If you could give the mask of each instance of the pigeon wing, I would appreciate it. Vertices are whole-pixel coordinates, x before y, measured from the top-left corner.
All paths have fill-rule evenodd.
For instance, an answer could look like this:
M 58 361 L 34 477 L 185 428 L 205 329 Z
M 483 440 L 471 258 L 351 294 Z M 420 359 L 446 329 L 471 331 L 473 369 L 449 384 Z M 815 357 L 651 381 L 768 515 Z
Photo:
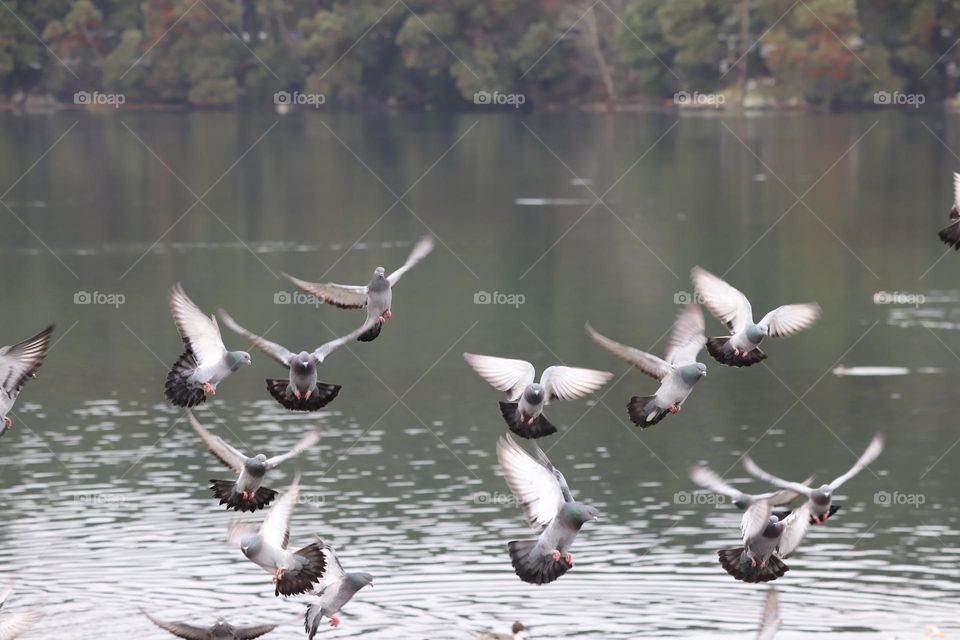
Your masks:
M 167 622 L 159 620 L 148 614 L 143 613 L 153 624 L 175 636 L 189 640 L 207 640 L 211 637 L 209 629 L 199 627 L 183 623 L 175 622 Z
M 234 632 L 236 640 L 252 640 L 260 637 L 276 629 L 278 625 L 258 625 L 249 627 L 235 628 Z
M 397 281 L 411 268 L 427 256 L 434 249 L 434 238 L 430 235 L 426 235 L 419 240 L 412 250 L 405 263 L 389 275 L 387 279 L 392 287 L 396 285 Z
M 528 522 L 532 526 L 546 526 L 555 518 L 560 508 L 564 503 L 563 491 L 556 475 L 524 451 L 510 436 L 505 434 L 497 441 L 497 456 L 504 473 L 506 483 L 521 506 Z
M 773 508 L 769 501 L 763 500 L 755 500 L 745 511 L 741 520 L 741 532 L 742 538 L 745 544 L 750 540 L 761 534 L 769 521 Z
M 318 363 L 322 363 L 331 352 L 355 339 L 367 330 L 369 326 L 365 323 L 349 333 L 328 342 L 314 350 L 313 356 Z
M 707 341 L 703 314 L 698 305 L 689 304 L 679 313 L 675 321 L 666 352 L 666 361 L 672 365 L 681 366 L 694 363 L 700 350 L 704 347 Z
M 781 626 L 781 622 L 779 604 L 779 595 L 775 588 L 771 587 L 768 591 L 765 598 L 763 611 L 761 615 L 760 626 L 756 640 L 773 640 Z
M 321 432 L 318 428 L 309 432 L 290 450 L 286 453 L 269 458 L 266 463 L 268 469 L 274 468 L 286 461 L 299 455 L 306 450 L 312 447 L 320 440 Z
M 783 521 L 784 529 L 780 540 L 778 544 L 778 555 L 783 558 L 789 557 L 798 547 L 809 529 L 811 516 L 811 503 L 809 500 L 800 507 L 791 512 Z
M 530 363 L 522 360 L 480 355 L 464 352 L 463 356 L 468 363 L 479 375 L 496 389 L 506 393 L 509 400 L 514 401 L 518 400 L 525 387 L 534 382 L 535 378 L 535 367 Z
M 255 346 L 268 356 L 284 366 L 289 368 L 293 353 L 281 345 L 270 341 L 249 331 L 241 326 L 228 314 L 223 309 L 219 309 L 218 313 L 221 319 L 228 328 L 249 340 Z
M 18 392 L 29 377 L 33 376 L 40 367 L 49 347 L 49 340 L 55 325 L 50 325 L 38 334 L 17 344 L 0 348 L 0 388 L 10 396 Z
M 333 547 L 322 540 L 318 538 L 318 541 L 321 545 L 321 550 L 326 561 L 325 564 L 326 569 L 317 590 L 318 594 L 341 583 L 345 577 L 345 573 Z
M 560 366 L 551 366 L 544 370 L 541 376 L 540 383 L 544 388 L 546 401 L 578 399 L 596 391 L 613 378 L 613 373 L 583 368 Z
M 285 550 L 289 542 L 290 530 L 290 523 L 295 505 L 299 498 L 299 474 L 285 493 L 272 506 L 260 528 L 260 533 L 267 543 Z
M 222 359 L 226 350 L 215 318 L 206 316 L 185 293 L 181 285 L 177 283 L 173 288 L 170 295 L 170 308 L 179 333 L 185 345 L 191 349 L 201 366 Z
M 314 283 L 298 279 L 285 273 L 284 274 L 291 282 L 303 291 L 329 304 L 342 308 L 353 309 L 366 307 L 367 303 L 368 289 L 365 285 L 344 285 L 333 283 Z
M 17 613 L 0 620 L 0 640 L 13 640 L 30 629 L 40 620 L 41 616 L 40 612 L 36 611 L 26 611 Z
M 728 497 L 734 499 L 743 494 L 727 483 L 717 474 L 712 470 L 705 466 L 694 466 L 690 472 L 690 479 L 696 484 L 703 488 Z
M 784 337 L 792 335 L 810 327 L 821 317 L 822 310 L 818 303 L 803 303 L 784 305 L 779 307 L 766 314 L 760 321 L 759 326 L 768 326 L 770 337 Z
M 196 418 L 192 412 L 188 412 L 188 417 L 191 425 L 212 454 L 218 458 L 224 465 L 238 473 L 242 472 L 247 457 L 242 453 L 230 445 L 220 437 L 208 431 Z
M 803 484 L 797 483 L 784 480 L 765 471 L 756 464 L 748 455 L 743 458 L 744 468 L 753 476 L 763 481 L 774 485 L 781 488 L 796 492 L 802 495 L 809 497 L 812 492 L 811 488 Z
M 831 489 L 835 490 L 853 477 L 877 458 L 882 451 L 884 446 L 884 438 L 881 434 L 877 434 L 872 440 L 862 455 L 848 471 L 830 483 Z
M 703 303 L 715 317 L 725 323 L 732 334 L 739 332 L 752 321 L 752 306 L 744 294 L 717 276 L 699 267 L 694 267 L 691 274 L 695 289 Z
M 587 332 L 596 343 L 614 355 L 635 367 L 645 374 L 659 381 L 668 375 L 674 369 L 669 363 L 654 355 L 620 343 L 606 337 L 594 330 L 588 322 L 585 326 Z

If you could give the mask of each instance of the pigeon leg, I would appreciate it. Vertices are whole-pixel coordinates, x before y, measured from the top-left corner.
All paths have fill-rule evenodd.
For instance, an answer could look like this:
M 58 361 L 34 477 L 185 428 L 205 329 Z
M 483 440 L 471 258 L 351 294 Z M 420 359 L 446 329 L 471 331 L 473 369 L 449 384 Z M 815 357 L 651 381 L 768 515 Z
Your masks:
M 8 428 L 12 427 L 13 422 L 11 418 L 7 416 L 3 418 L 3 421 L 5 426 Z
M 214 395 L 216 394 L 216 390 L 214 386 L 209 383 L 204 383 L 203 386 L 204 391 L 209 394 Z
M 298 400 L 301 399 L 301 392 L 296 388 L 295 387 L 293 391 L 295 396 Z
M 535 417 L 531 416 L 528 420 L 528 425 L 532 425 L 535 419 Z
M 286 569 L 282 568 L 278 568 L 275 575 L 273 579 L 273 582 L 278 582 L 283 579 L 284 574 Z
M 561 552 L 558 550 L 554 550 L 552 554 L 554 561 L 555 561 L 559 562 L 562 556 Z
M 674 414 L 676 414 L 680 412 L 681 411 L 681 407 L 680 403 L 676 403 L 670 408 L 670 412 Z
M 383 315 L 378 316 L 378 318 L 381 325 L 385 323 L 385 319 Z
M 330 619 L 330 626 L 335 628 L 339 626 L 340 622 L 340 619 L 336 616 L 331 616 Z
M 820 520 L 821 524 L 826 522 L 828 519 L 830 515 L 829 510 L 823 514 Z
M 383 317 L 387 319 L 388 320 L 392 318 L 392 311 L 388 309 L 388 310 L 385 311 Z
M 305 393 L 304 398 L 305 400 L 309 400 L 313 392 L 313 389 L 310 389 Z
M 564 557 L 564 562 L 565 560 L 566 564 L 571 565 L 573 564 L 573 556 L 570 552 L 566 553 Z
M 757 566 L 757 562 L 756 562 L 755 558 L 751 558 L 751 567 L 754 568 Z

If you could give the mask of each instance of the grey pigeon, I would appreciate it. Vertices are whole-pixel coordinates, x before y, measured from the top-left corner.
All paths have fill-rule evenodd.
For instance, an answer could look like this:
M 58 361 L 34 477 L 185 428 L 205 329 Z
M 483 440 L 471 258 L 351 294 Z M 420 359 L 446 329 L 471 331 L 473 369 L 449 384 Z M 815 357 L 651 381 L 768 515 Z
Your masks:
M 960 249 L 960 174 L 953 172 L 953 179 L 954 190 L 952 206 L 949 214 L 950 224 L 938 232 L 940 239 L 946 244 L 954 248 L 955 250 Z
M 695 384 L 707 374 L 706 366 L 695 359 L 706 342 L 703 314 L 697 305 L 686 305 L 678 315 L 674 324 L 669 344 L 664 359 L 632 347 L 614 341 L 598 333 L 587 322 L 586 329 L 593 340 L 610 352 L 662 383 L 656 393 L 650 396 L 633 396 L 627 406 L 629 416 L 635 425 L 645 428 L 656 424 L 670 413 L 679 413 L 683 404 L 692 391 Z
M 35 377 L 49 348 L 49 340 L 55 325 L 50 325 L 38 334 L 19 343 L 9 346 L 0 347 L 0 417 L 2 421 L 0 425 L 0 438 L 14 422 L 8 415 L 17 399 L 27 379 Z
M 305 292 L 328 304 L 347 309 L 367 308 L 367 317 L 364 324 L 365 330 L 356 339 L 366 342 L 372 341 L 378 337 L 384 323 L 392 317 L 392 290 L 402 276 L 406 272 L 428 255 L 434 247 L 434 238 L 428 235 L 420 239 L 413 248 L 405 263 L 386 277 L 384 267 L 377 267 L 368 285 L 344 285 L 333 283 L 315 283 L 306 281 L 284 274 L 292 283 Z
M 341 621 L 336 614 L 350 601 L 359 590 L 366 586 L 373 586 L 373 576 L 367 573 L 346 573 L 335 554 L 334 548 L 317 538 L 326 559 L 326 571 L 314 595 L 319 596 L 319 601 L 308 605 L 304 621 L 304 627 L 309 636 L 309 640 L 313 640 L 324 617 L 329 618 L 331 627 L 338 627 Z
M 820 524 L 827 521 L 841 507 L 832 503 L 833 493 L 841 486 L 856 475 L 864 468 L 873 462 L 882 452 L 884 445 L 884 438 L 882 434 L 876 434 L 862 455 L 847 472 L 840 476 L 830 483 L 814 488 L 781 479 L 761 469 L 749 456 L 745 456 L 743 462 L 745 468 L 750 474 L 759 479 L 784 489 L 797 492 L 809 498 L 811 524 Z
M 504 434 L 497 442 L 497 454 L 507 485 L 522 508 L 530 527 L 543 528 L 537 539 L 509 541 L 508 548 L 515 572 L 523 581 L 539 585 L 553 582 L 573 567 L 573 557 L 569 550 L 584 523 L 598 520 L 598 511 L 594 507 L 575 501 L 563 476 L 553 465 L 541 449 L 536 447 L 536 460 L 523 450 L 508 434 Z
M 695 289 L 700 299 L 715 317 L 726 324 L 731 333 L 731 337 L 717 337 L 709 338 L 706 345 L 709 353 L 719 362 L 725 365 L 739 367 L 750 366 L 768 357 L 758 346 L 765 337 L 786 337 L 810 327 L 818 320 L 822 313 L 821 307 L 815 303 L 790 304 L 781 306 L 767 313 L 758 323 L 754 323 L 751 304 L 744 294 L 720 278 L 699 267 L 694 267 L 691 274 Z
M 37 611 L 26 611 L 0 617 L 0 640 L 13 640 L 33 627 L 41 618 L 41 614 Z M 8 586 L 0 591 L 0 609 L 2 609 L 13 590 L 13 586 Z
M 772 505 L 767 500 L 757 500 L 747 507 L 741 522 L 741 535 L 744 546 L 717 551 L 721 566 L 731 575 L 737 579 L 747 582 L 762 582 L 771 581 L 783 575 L 789 569 L 775 554 L 777 547 L 784 532 L 785 524 L 772 514 Z
M 542 414 L 545 405 L 555 400 L 574 400 L 596 391 L 613 377 L 612 373 L 589 369 L 563 366 L 552 366 L 545 369 L 541 375 L 539 384 L 535 382 L 536 371 L 533 364 L 523 360 L 464 353 L 463 357 L 479 375 L 496 389 L 506 393 L 509 402 L 499 402 L 501 413 L 510 430 L 523 438 L 537 438 L 554 433 L 558 430 Z
M 258 625 L 246 627 L 234 627 L 223 618 L 219 618 L 211 627 L 201 627 L 179 622 L 169 622 L 161 621 L 148 614 L 143 613 L 153 624 L 175 636 L 189 640 L 251 640 L 263 636 L 277 628 L 278 625 Z
M 230 543 L 238 546 L 247 558 L 268 572 L 274 574 L 275 595 L 291 596 L 306 592 L 323 577 L 326 566 L 326 559 L 320 543 L 313 543 L 293 553 L 287 550 L 290 535 L 289 526 L 293 511 L 299 497 L 299 476 L 269 510 L 264 521 L 259 528 L 248 524 L 234 524 L 230 529 L 228 537 Z
M 316 411 L 330 403 L 339 393 L 341 386 L 327 383 L 318 380 L 317 368 L 331 352 L 357 337 L 366 330 L 363 325 L 352 332 L 321 345 L 312 352 L 302 351 L 295 354 L 281 345 L 270 341 L 247 330 L 238 324 L 231 316 L 221 309 L 219 313 L 222 320 L 227 327 L 248 339 L 265 354 L 282 365 L 289 368 L 288 379 L 266 379 L 267 388 L 271 395 L 285 408 L 297 411 Z
M 522 623 L 515 621 L 512 626 L 510 634 L 491 632 L 485 632 L 478 635 L 476 640 L 523 640 L 527 637 L 526 632 L 526 628 Z
M 770 587 L 767 592 L 764 602 L 764 606 L 761 617 L 760 626 L 755 640 L 773 640 L 780 628 L 782 623 L 780 618 L 779 595 L 774 587 Z
M 209 450 L 224 464 L 239 475 L 235 480 L 210 480 L 214 496 L 219 499 L 221 505 L 226 504 L 227 508 L 243 512 L 248 511 L 252 512 L 263 508 L 273 500 L 277 492 L 261 485 L 266 474 L 284 462 L 297 456 L 317 443 L 321 435 L 319 430 L 309 431 L 289 452 L 268 458 L 262 453 L 249 458 L 218 436 L 211 433 L 190 413 L 189 418 L 192 426 Z
M 701 487 L 731 499 L 732 504 L 740 510 L 745 512 L 750 506 L 759 501 L 767 501 L 774 507 L 785 505 L 795 500 L 803 494 L 797 491 L 785 489 L 759 494 L 750 494 L 742 492 L 730 485 L 708 467 L 701 465 L 691 468 L 690 477 L 692 481 Z M 744 513 L 741 525 L 742 529 L 747 526 L 747 514 Z M 812 477 L 805 480 L 804 485 L 811 483 Z
M 215 394 L 217 385 L 243 365 L 251 363 L 250 355 L 243 351 L 226 351 L 215 316 L 206 316 L 185 293 L 178 282 L 172 289 L 170 296 L 170 308 L 180 336 L 186 348 L 168 374 L 165 385 L 165 395 L 173 405 L 181 407 L 192 407 L 206 401 L 206 394 Z

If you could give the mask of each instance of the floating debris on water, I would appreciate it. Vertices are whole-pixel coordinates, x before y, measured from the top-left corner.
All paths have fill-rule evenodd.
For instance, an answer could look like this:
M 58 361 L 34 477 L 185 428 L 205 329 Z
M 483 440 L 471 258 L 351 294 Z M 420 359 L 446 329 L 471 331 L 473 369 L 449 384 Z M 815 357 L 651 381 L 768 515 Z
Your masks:
M 517 198 L 514 203 L 521 206 L 564 206 L 587 205 L 592 203 L 591 200 L 580 198 Z
M 931 367 L 924 367 L 918 368 L 912 371 L 908 368 L 895 366 L 859 366 L 847 367 L 842 364 L 833 369 L 832 374 L 839 376 L 898 376 L 907 375 L 911 373 L 922 374 L 934 374 L 943 372 L 943 368 Z

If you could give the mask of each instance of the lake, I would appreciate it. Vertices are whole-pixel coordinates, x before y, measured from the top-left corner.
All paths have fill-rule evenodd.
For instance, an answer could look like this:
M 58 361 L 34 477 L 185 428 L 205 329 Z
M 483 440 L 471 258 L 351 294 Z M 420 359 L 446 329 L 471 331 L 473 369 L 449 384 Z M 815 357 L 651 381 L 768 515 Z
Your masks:
M 317 637 L 465 638 L 521 620 L 536 638 L 745 638 L 755 633 L 767 587 L 736 582 L 717 564 L 716 549 L 738 545 L 739 511 L 694 496 L 688 468 L 703 461 L 741 487 L 757 488 L 738 463 L 744 453 L 786 478 L 828 481 L 847 469 L 878 430 L 888 437 L 882 457 L 839 491 L 840 514 L 811 532 L 780 581 L 782 638 L 921 638 L 925 624 L 959 633 L 960 573 L 956 372 L 960 369 L 960 257 L 938 241 L 952 198 L 952 171 L 960 169 L 960 118 L 928 113 L 876 112 L 852 115 L 512 114 L 153 113 L 122 111 L 106 114 L 0 115 L 0 244 L 2 345 L 18 341 L 56 321 L 55 342 L 37 380 L 28 383 L 2 440 L 0 581 L 18 584 L 8 609 L 42 608 L 46 616 L 29 636 L 80 639 L 165 638 L 142 614 L 209 625 L 221 614 L 235 624 L 283 623 L 269 638 L 302 639 L 303 598 L 277 600 L 268 575 L 225 543 L 229 523 L 261 519 L 220 509 L 209 493 L 208 480 L 229 477 L 163 395 L 163 380 L 182 348 L 167 307 L 167 291 L 178 280 L 205 312 L 227 309 L 240 323 L 296 350 L 312 348 L 359 325 L 364 314 L 291 301 L 283 271 L 307 279 L 364 284 L 375 266 L 399 267 L 417 238 L 433 232 L 438 247 L 397 286 L 392 318 L 378 340 L 338 350 L 321 367 L 321 378 L 344 387 L 325 412 L 288 413 L 267 395 L 263 379 L 286 373 L 260 352 L 196 414 L 205 425 L 244 449 L 280 453 L 316 425 L 325 430 L 321 443 L 267 483 L 283 491 L 299 469 L 305 494 L 294 516 L 291 544 L 299 548 L 317 534 L 335 545 L 347 570 L 371 572 L 376 582 L 346 606 L 338 632 L 323 628 Z M 579 499 L 598 507 L 602 519 L 585 527 L 574 547 L 576 567 L 555 583 L 539 588 L 520 582 L 511 569 L 505 541 L 531 535 L 498 470 L 494 444 L 504 428 L 493 391 L 461 359 L 465 351 L 606 369 L 618 376 L 593 399 L 552 405 L 548 414 L 561 433 L 540 441 Z M 825 310 L 819 324 L 794 338 L 764 343 L 770 359 L 750 369 L 724 368 L 701 352 L 710 372 L 678 414 L 643 432 L 628 422 L 628 397 L 654 393 L 656 383 L 600 350 L 584 333 L 585 321 L 614 339 L 661 354 L 678 303 L 690 296 L 689 270 L 697 264 L 729 279 L 765 311 L 781 303 L 817 300 Z M 836 375 L 836 367 L 899 367 L 895 375 Z M 248 343 L 224 329 L 227 346 L 246 349 Z M 708 316 L 708 334 L 723 335 L 723 325 Z

